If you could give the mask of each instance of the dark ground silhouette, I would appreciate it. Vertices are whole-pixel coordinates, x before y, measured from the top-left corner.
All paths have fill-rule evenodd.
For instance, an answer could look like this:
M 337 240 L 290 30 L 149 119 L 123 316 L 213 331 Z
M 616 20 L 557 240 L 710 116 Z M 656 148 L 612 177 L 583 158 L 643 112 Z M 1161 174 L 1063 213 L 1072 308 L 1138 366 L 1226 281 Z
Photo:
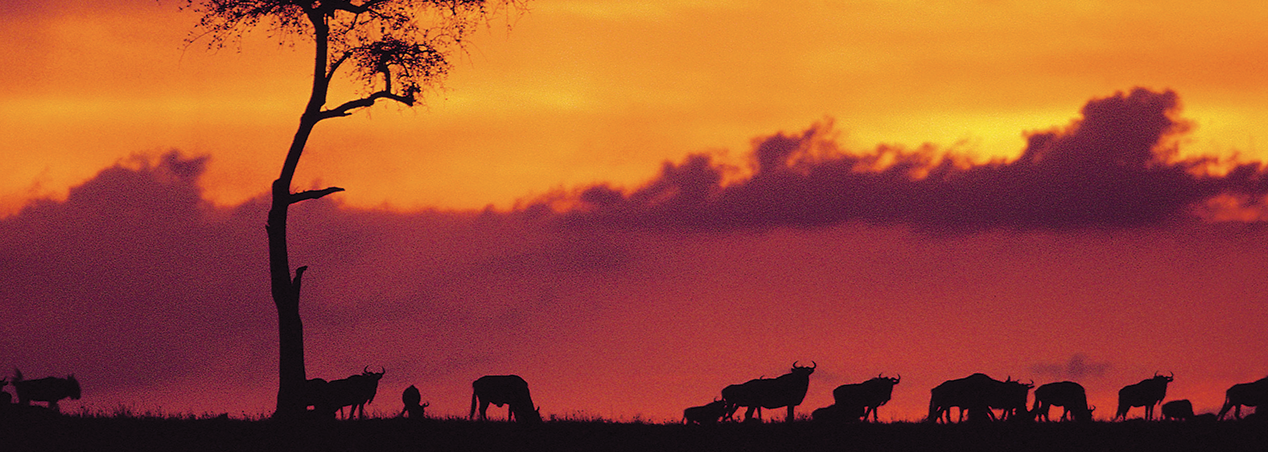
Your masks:
M 704 425 L 553 421 L 532 425 L 504 422 L 479 422 L 452 419 L 423 421 L 399 418 L 298 423 L 269 420 L 253 421 L 222 418 L 197 419 L 49 416 L 0 416 L 0 448 L 19 451 L 97 451 L 101 450 L 156 451 L 227 451 L 250 450 L 291 451 L 629 451 L 972 451 L 1244 451 L 1261 450 L 1268 441 L 1268 424 L 1250 421 L 1210 422 L 1113 422 L 1020 424 L 1004 423 L 959 424 L 903 423 L 855 423 L 840 425 L 811 422 L 773 423 L 728 423 Z

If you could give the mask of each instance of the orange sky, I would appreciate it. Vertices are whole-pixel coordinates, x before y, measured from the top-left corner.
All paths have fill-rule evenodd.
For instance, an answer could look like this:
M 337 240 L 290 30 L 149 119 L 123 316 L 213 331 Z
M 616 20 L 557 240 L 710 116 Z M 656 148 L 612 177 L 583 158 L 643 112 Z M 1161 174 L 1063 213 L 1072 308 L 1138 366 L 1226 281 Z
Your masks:
M 752 136 L 800 129 L 824 117 L 834 117 L 849 146 L 866 150 L 882 142 L 914 146 L 927 142 L 979 155 L 1014 156 L 1023 147 L 1022 132 L 1065 124 L 1087 98 L 1137 86 L 1177 90 L 1184 98 L 1187 116 L 1199 124 L 1187 152 L 1260 154 L 1268 95 L 1262 88 L 1268 37 L 1260 28 L 1267 11 L 1259 2 L 1081 2 L 1077 1 L 819 2 L 788 8 L 783 3 L 718 1 L 601 2 L 533 1 L 529 13 L 515 19 L 509 34 L 499 22 L 476 39 L 443 91 L 428 98 L 427 106 L 407 111 L 390 105 L 319 127 L 297 181 L 319 180 L 349 188 L 343 199 L 354 206 L 480 208 L 489 203 L 504 208 L 526 195 L 602 180 L 631 185 L 650 177 L 660 161 L 699 151 L 743 152 Z M 66 188 L 127 155 L 176 149 L 214 156 L 205 182 L 211 199 L 232 205 L 262 191 L 272 179 L 305 97 L 307 47 L 279 48 L 260 33 L 246 38 L 241 51 L 207 52 L 202 44 L 181 45 L 197 16 L 176 12 L 177 2 L 65 2 L 6 1 L 0 26 L 0 134 L 9 150 L 0 183 L 0 212 L 12 213 L 31 195 L 64 196 Z
M 1108 418 L 1116 388 L 1167 370 L 1178 374 L 1172 392 L 1209 411 L 1229 384 L 1263 378 L 1265 266 L 1259 225 L 1190 223 L 1181 209 L 1055 225 L 1042 216 L 1014 223 L 987 215 L 948 227 L 947 217 L 861 212 L 827 220 L 755 218 L 754 224 L 692 223 L 661 205 L 641 205 L 633 190 L 690 168 L 688 154 L 710 154 L 706 170 L 732 165 L 751 176 L 754 148 L 781 131 L 791 137 L 832 122 L 830 137 L 805 136 L 847 154 L 867 155 L 882 145 L 950 151 L 981 164 L 991 157 L 1019 158 L 1035 130 L 1075 139 L 1084 106 L 1138 86 L 1179 95 L 1178 115 L 1194 127 L 1179 137 L 1181 154 L 1267 159 L 1267 6 L 1261 2 L 973 1 L 831 1 L 788 7 L 786 2 L 700 1 L 534 1 L 529 12 L 477 35 L 443 90 L 412 111 L 390 106 L 319 124 L 301 164 L 296 185 L 344 186 L 337 198 L 296 209 L 295 262 L 314 266 L 305 282 L 309 375 L 335 377 L 379 363 L 389 368 L 378 411 L 387 415 L 403 385 L 417 384 L 439 415 L 465 415 L 469 381 L 484 373 L 517 372 L 528 378 L 545 413 L 671 420 L 683 407 L 708 402 L 724 385 L 785 372 L 794 360 L 819 362 L 803 413 L 830 403 L 830 387 L 885 373 L 902 374 L 889 419 L 915 419 L 925 409 L 930 386 L 977 371 L 1030 379 L 1078 378 Z M 17 319 L 0 330 L 2 343 L 45 344 L 0 352 L 0 366 L 20 366 L 28 376 L 77 372 L 89 388 L 82 406 L 260 413 L 270 409 L 271 388 L 256 381 L 274 370 L 273 320 L 263 269 L 263 211 L 252 202 L 276 175 L 306 95 L 307 46 L 279 47 L 260 33 L 246 37 L 239 52 L 182 45 L 197 16 L 177 11 L 178 2 L 9 0 L 0 5 L 0 257 L 3 307 Z M 624 188 L 625 202 L 535 219 L 525 207 L 543 196 L 594 184 Z M 165 206 L 188 206 L 168 229 L 152 218 Z M 200 172 L 173 177 L 171 163 L 200 156 Z M 586 228 L 596 218 L 624 221 L 616 232 Z M 702 212 L 745 212 L 739 205 L 704 206 Z M 99 362 L 97 356 L 131 356 L 133 363 Z M 499 210 L 481 217 L 474 213 L 490 203 Z M 40 361 L 48 349 L 70 354 Z M 203 242 L 179 247 L 190 233 Z M 54 199 L 22 211 L 29 200 Z

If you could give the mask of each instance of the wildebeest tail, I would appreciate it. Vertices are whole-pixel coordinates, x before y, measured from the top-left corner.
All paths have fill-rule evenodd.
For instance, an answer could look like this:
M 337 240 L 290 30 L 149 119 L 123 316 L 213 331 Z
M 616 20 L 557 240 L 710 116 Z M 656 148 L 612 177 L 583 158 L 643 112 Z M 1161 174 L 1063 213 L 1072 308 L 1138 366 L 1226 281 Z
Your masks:
M 477 403 L 477 396 L 476 392 L 473 387 L 473 392 L 471 402 L 471 407 L 469 415 L 469 419 L 474 419 L 476 411 Z

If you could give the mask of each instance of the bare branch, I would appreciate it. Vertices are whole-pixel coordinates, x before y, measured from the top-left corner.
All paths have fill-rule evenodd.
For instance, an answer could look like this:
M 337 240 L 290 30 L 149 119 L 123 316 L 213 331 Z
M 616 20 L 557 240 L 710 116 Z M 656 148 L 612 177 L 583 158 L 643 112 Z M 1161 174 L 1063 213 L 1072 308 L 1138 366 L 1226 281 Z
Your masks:
M 296 299 L 298 299 L 300 293 L 300 289 L 302 277 L 304 273 L 308 268 L 308 266 L 300 266 L 296 271 L 295 276 L 292 282 L 292 289 L 294 293 Z
M 294 204 L 302 201 L 321 198 L 332 193 L 344 191 L 344 189 L 339 187 L 331 187 L 321 190 L 309 190 L 291 194 L 288 200 L 288 204 Z
M 352 56 L 352 52 L 343 52 L 338 59 L 331 64 L 326 75 L 327 84 L 332 80 L 335 73 L 340 65 Z
M 330 118 L 349 116 L 352 110 L 372 106 L 379 99 L 388 99 L 396 101 L 408 106 L 412 106 L 416 101 L 413 94 L 405 95 L 399 95 L 386 91 L 380 91 L 372 94 L 367 97 L 347 102 L 333 109 L 322 111 L 317 118 L 318 121 Z

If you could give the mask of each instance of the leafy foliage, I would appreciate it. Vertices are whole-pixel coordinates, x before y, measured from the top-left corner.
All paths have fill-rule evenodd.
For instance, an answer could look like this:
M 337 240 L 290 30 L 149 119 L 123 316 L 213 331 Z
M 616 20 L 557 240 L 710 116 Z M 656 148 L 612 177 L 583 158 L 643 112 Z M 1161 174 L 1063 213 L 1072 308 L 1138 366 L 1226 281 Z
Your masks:
M 187 0 L 181 8 L 202 14 L 199 24 L 187 39 L 188 45 L 206 38 L 209 48 L 221 48 L 230 43 L 238 42 L 247 31 L 265 26 L 282 43 L 313 40 L 319 48 L 319 56 L 325 59 L 324 82 L 328 84 L 342 64 L 351 60 L 350 77 L 362 83 L 371 92 L 396 95 L 386 97 L 407 104 L 413 104 L 414 95 L 426 88 L 439 86 L 447 75 L 451 63 L 451 52 L 462 49 L 469 34 L 506 8 L 517 9 L 519 5 L 516 0 L 333 0 Z M 383 88 L 375 90 L 381 79 Z

